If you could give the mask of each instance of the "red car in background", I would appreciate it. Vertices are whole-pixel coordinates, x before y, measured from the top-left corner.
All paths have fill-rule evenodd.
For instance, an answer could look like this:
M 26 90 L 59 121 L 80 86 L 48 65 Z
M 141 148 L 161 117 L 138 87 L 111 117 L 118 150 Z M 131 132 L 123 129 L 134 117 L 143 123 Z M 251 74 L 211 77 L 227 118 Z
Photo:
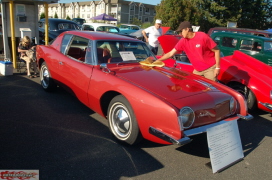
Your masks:
M 164 144 L 178 144 L 183 145 L 191 141 L 190 136 L 205 132 L 208 128 L 234 120 L 241 119 L 251 119 L 252 117 L 247 111 L 246 104 L 243 96 L 230 88 L 220 84 L 191 74 L 191 73 L 174 68 L 162 67 L 151 67 L 139 64 L 144 61 L 149 57 L 156 58 L 144 42 L 136 39 L 110 33 L 83 31 L 66 31 L 58 36 L 50 45 L 37 45 L 37 61 L 40 71 L 41 86 L 46 91 L 53 91 L 58 84 L 65 87 L 71 92 L 84 104 L 108 120 L 110 130 L 117 140 L 131 144 L 137 143 L 142 137 L 151 141 Z
M 239 92 L 245 97 L 247 101 L 247 105 L 250 111 L 254 111 L 258 108 L 267 112 L 272 113 L 272 67 L 254 58 L 239 51 L 235 51 L 233 55 L 229 56 L 221 57 L 220 73 L 218 79 L 222 84 L 226 85 Z M 159 40 L 163 49 L 164 53 L 166 53 L 172 50 L 181 37 L 177 36 L 164 35 L 159 38 Z M 189 61 L 184 62 L 178 61 L 171 59 L 168 60 L 164 61 L 168 67 L 175 67 L 179 69 L 191 72 L 193 71 L 193 68 Z M 176 55 L 178 56 L 173 58 L 178 59 L 180 55 Z

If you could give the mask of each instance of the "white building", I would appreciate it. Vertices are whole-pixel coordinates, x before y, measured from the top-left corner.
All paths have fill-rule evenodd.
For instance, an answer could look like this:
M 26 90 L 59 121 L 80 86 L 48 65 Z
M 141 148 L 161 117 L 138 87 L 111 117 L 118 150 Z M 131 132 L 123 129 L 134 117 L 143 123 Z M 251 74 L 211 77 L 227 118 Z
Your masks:
M 77 2 L 65 3 L 57 3 L 48 5 L 48 14 L 49 18 L 54 18 L 56 13 L 59 19 L 65 19 L 69 16 L 71 18 L 84 18 L 87 22 L 92 20 L 90 18 L 94 17 L 103 13 L 105 13 L 117 19 L 117 23 L 132 23 L 133 18 L 139 19 L 142 23 L 147 22 L 152 23 L 156 14 L 155 5 L 152 5 L 130 1 L 120 0 L 100 0 L 96 1 Z M 44 5 L 39 5 L 39 17 L 44 11 Z

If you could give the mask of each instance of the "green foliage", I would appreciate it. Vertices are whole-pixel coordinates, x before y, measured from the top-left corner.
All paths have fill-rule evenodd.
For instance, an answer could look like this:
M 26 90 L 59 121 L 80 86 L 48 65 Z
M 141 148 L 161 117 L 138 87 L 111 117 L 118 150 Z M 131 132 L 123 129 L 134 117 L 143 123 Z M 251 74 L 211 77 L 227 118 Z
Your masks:
M 160 4 L 155 7 L 156 11 L 155 19 L 162 19 L 163 22 L 162 26 L 169 26 L 173 30 L 177 29 L 181 21 L 190 21 L 194 25 L 199 25 L 201 31 L 207 32 L 211 27 L 222 26 L 227 26 L 228 21 L 237 22 L 238 26 L 242 28 L 264 29 L 271 28 L 272 22 L 271 23 L 272 8 L 272 4 L 271 0 L 206 0 L 162 0 Z
M 66 20 L 70 20 L 72 19 L 68 16 L 70 15 L 67 15 Z
M 41 19 L 45 18 L 45 13 L 43 11 L 40 16 L 40 20 Z
M 54 18 L 58 18 L 58 16 L 56 12 L 55 11 Z
M 142 24 L 141 27 L 143 29 L 147 28 L 154 25 L 155 24 L 148 22 L 146 22 Z
M 132 23 L 132 24 L 140 26 L 142 23 L 138 18 L 133 18 Z

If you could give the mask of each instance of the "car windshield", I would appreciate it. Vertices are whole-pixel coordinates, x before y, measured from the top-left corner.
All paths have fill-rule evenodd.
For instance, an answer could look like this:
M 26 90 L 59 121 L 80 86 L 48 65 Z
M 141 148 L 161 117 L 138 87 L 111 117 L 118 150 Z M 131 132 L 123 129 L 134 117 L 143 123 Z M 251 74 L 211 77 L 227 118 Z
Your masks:
M 272 52 L 272 41 L 265 41 L 264 44 L 264 51 L 267 51 Z
M 133 62 L 138 61 L 136 62 L 142 61 L 149 57 L 150 57 L 155 60 L 156 58 L 149 48 L 147 46 L 145 43 L 139 42 L 118 41 L 117 41 L 98 41 L 97 44 L 97 52 L 98 58 L 100 62 L 98 63 L 102 63 L 104 62 L 108 63 L 119 62 Z M 107 60 L 101 60 L 100 54 L 104 59 L 106 55 L 107 56 Z
M 112 26 L 101 26 L 96 28 L 98 29 L 95 31 L 102 31 L 114 33 L 119 33 L 119 28 Z

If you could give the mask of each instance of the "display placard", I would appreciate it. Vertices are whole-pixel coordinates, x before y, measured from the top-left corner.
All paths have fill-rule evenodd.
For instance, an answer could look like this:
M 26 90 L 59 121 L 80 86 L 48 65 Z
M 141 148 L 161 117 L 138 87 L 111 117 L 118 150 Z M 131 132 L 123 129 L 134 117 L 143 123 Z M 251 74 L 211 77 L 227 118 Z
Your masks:
M 237 123 L 237 120 L 233 120 L 217 126 L 213 127 L 207 129 L 207 135 L 209 151 L 213 173 L 215 173 L 221 171 L 226 168 L 241 160 L 244 156 L 241 141 Z

